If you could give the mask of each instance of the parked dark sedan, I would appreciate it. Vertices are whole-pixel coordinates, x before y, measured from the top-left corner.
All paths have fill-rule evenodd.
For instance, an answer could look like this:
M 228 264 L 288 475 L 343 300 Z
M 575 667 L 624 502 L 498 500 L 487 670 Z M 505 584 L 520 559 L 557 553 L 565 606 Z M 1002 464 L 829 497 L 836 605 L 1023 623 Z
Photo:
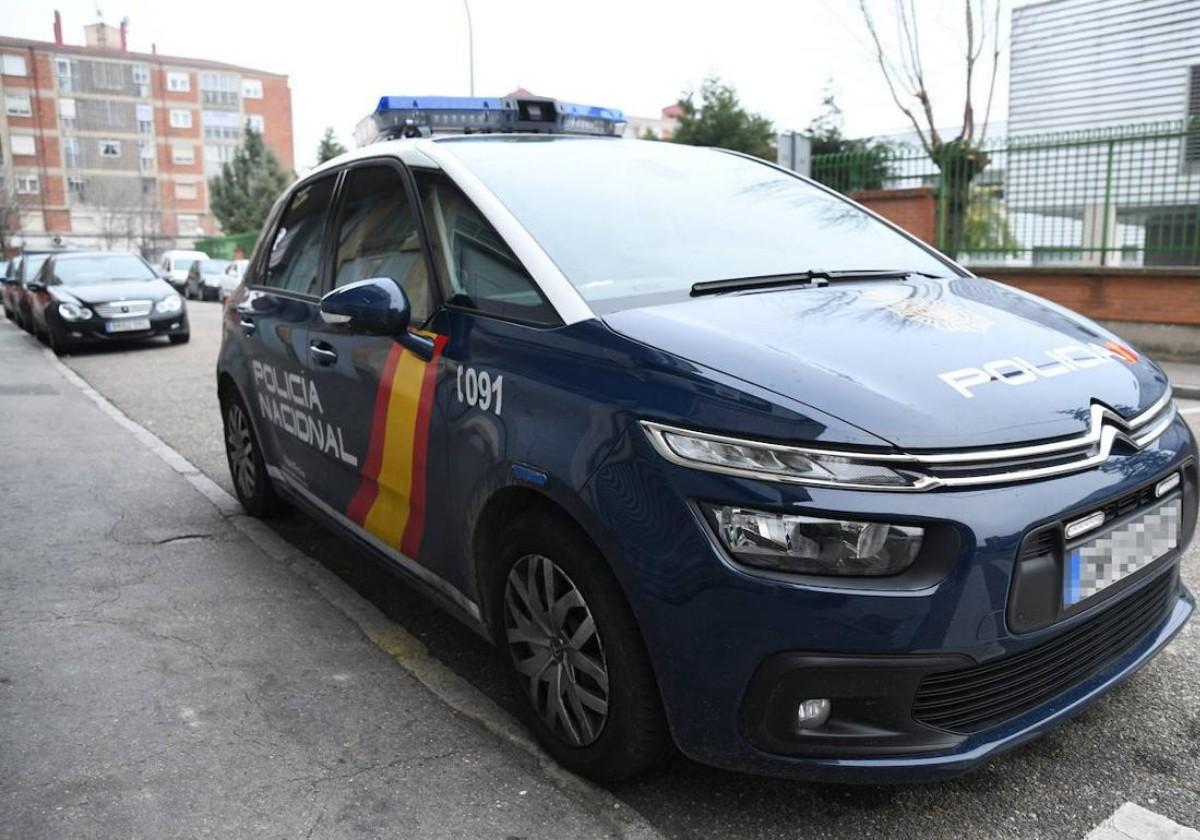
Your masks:
M 114 340 L 141 339 L 166 335 L 172 343 L 186 343 L 190 336 L 185 302 L 139 255 L 116 252 L 74 252 L 49 257 L 34 280 L 26 282 L 26 291 L 31 303 L 33 332 L 45 339 L 56 353 L 66 352 L 80 345 Z
M 45 261 L 53 252 L 40 252 L 26 251 L 13 258 L 6 271 L 0 288 L 5 316 L 32 333 L 30 300 L 26 290 L 26 283 L 35 277 Z

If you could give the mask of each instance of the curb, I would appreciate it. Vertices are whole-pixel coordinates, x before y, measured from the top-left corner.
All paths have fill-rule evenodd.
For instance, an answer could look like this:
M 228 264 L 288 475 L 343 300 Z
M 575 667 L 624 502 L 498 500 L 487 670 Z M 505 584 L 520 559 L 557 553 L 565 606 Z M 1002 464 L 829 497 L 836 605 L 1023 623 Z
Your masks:
M 1200 385 L 1178 384 L 1172 383 L 1172 389 L 1176 398 L 1196 400 L 1200 400 Z

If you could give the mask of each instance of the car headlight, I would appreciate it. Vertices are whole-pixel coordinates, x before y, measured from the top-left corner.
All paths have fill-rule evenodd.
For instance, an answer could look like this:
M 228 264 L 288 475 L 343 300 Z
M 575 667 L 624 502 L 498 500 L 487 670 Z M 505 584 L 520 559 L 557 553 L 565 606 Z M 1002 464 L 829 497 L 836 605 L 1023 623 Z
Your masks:
M 643 420 L 642 425 L 656 449 L 671 462 L 707 471 L 801 484 L 883 490 L 890 489 L 922 489 L 929 479 L 919 473 L 864 460 L 856 460 L 852 454 L 822 452 L 818 450 L 731 438 L 669 427 Z
M 750 566 L 777 571 L 808 574 L 850 576 L 881 576 L 897 574 L 912 565 L 922 545 L 924 530 L 920 527 L 874 522 L 831 520 L 791 514 L 782 514 L 729 506 L 715 506 L 708 509 L 721 542 L 734 558 Z
M 160 300 L 155 306 L 155 310 L 160 313 L 167 313 L 176 312 L 182 309 L 183 305 L 182 297 L 176 295 L 171 295 Z
M 64 320 L 74 322 L 89 320 L 93 315 L 93 311 L 88 308 L 72 302 L 58 302 L 58 313 Z

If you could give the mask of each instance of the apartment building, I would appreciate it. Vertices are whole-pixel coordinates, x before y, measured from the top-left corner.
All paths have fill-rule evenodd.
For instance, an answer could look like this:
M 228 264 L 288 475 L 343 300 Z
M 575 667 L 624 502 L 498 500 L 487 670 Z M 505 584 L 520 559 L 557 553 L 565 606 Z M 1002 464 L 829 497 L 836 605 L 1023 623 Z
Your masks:
M 0 160 L 5 188 L 19 207 L 20 231 L 15 242 L 32 248 L 58 241 L 88 247 L 140 249 L 150 257 L 167 248 L 188 247 L 195 237 L 222 233 L 209 208 L 207 179 L 219 173 L 238 145 L 247 124 L 260 131 L 286 171 L 294 167 L 291 97 L 286 75 L 206 60 L 129 51 L 127 23 L 116 26 L 101 22 L 86 25 L 84 46 L 64 43 L 60 16 L 55 12 L 53 43 L 0 36 Z

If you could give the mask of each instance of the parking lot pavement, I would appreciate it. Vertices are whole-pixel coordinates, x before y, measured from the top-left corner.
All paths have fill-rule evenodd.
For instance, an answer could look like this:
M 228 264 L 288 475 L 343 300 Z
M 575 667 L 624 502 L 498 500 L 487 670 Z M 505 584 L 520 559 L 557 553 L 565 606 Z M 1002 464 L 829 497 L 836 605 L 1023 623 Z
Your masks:
M 1188 826 L 1200 826 L 1200 622 L 1191 622 L 1165 652 L 1121 688 L 1065 726 L 958 781 L 924 786 L 845 788 L 731 774 L 681 760 L 647 780 L 613 789 L 665 835 L 681 838 L 883 837 L 890 838 L 1082 838 L 1129 801 Z M 226 487 L 228 483 L 221 445 L 213 371 L 219 338 L 219 310 L 215 304 L 192 304 L 192 344 L 77 355 L 66 360 L 83 377 L 141 423 L 150 427 Z M 280 534 L 346 579 L 358 592 L 424 642 L 438 659 L 504 706 L 511 702 L 488 646 L 405 587 L 387 571 L 302 516 L 289 516 L 271 524 Z M 1194 590 L 1200 589 L 1200 546 L 1194 544 L 1182 563 L 1184 578 Z M 1200 433 L 1200 402 L 1180 401 L 1194 430 Z
M 0 326 L 0 765 L 0 836 L 25 839 L 74 837 L 582 837 L 618 835 L 625 826 L 552 779 L 532 755 L 450 709 L 391 659 L 307 580 L 265 554 L 178 473 L 82 394 L 28 338 L 7 324 Z

